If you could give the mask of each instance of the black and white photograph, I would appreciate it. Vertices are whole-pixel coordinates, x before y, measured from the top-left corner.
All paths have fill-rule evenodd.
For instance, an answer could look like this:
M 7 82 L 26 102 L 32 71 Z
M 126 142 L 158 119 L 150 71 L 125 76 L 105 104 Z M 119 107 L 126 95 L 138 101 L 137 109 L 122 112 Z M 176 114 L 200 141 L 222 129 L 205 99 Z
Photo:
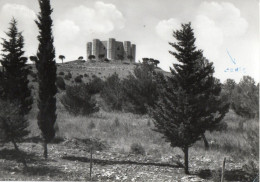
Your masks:
M 259 182 L 259 118 L 260 44 L 260 0 L 62 0 L 0 0 L 0 181 L 74 181 L 129 182 Z

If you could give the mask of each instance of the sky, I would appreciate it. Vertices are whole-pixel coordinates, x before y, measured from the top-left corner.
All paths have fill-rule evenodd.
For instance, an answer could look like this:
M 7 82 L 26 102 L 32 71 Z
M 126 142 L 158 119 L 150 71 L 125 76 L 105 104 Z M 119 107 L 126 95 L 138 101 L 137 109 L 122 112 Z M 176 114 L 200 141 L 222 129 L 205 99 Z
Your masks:
M 58 58 L 59 55 L 65 55 L 65 62 L 77 59 L 80 55 L 86 58 L 86 43 L 96 38 L 103 40 L 110 38 L 114 38 L 119 41 L 130 41 L 136 45 L 136 61 L 140 61 L 145 57 L 157 59 L 160 61 L 159 67 L 167 71 L 177 60 L 168 51 L 175 51 L 168 43 L 176 41 L 172 35 L 173 31 L 180 29 L 182 23 L 186 23 L 190 22 L 196 38 L 196 46 L 203 51 L 204 55 L 209 61 L 214 63 L 215 71 L 214 76 L 218 78 L 223 82 L 228 78 L 234 79 L 237 83 L 245 75 L 249 75 L 259 82 L 259 62 L 260 58 L 259 52 L 260 48 L 259 43 L 259 10 L 260 4 L 258 0 L 190 0 L 101 0 L 97 1 L 93 0 L 51 0 L 53 25 L 54 44 L 56 51 L 57 62 L 62 62 Z M 25 39 L 25 56 L 35 55 L 38 47 L 37 35 L 38 31 L 35 21 L 39 10 L 38 0 L 0 0 L 0 38 L 7 38 L 4 32 L 8 31 L 9 24 L 12 17 L 16 18 L 18 22 L 18 29 L 22 32 Z M 0 51 L 2 47 L 0 44 Z

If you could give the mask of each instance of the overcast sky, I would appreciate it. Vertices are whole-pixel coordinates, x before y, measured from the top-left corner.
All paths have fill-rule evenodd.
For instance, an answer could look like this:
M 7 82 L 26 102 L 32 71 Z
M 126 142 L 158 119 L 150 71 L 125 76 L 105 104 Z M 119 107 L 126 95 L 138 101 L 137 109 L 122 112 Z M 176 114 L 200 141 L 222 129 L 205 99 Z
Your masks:
M 215 76 L 223 81 L 228 78 L 234 79 L 238 82 L 244 75 L 250 75 L 259 83 L 259 4 L 258 0 L 228 0 L 224 1 L 220 0 L 211 1 L 207 0 L 119 0 L 103 0 L 99 1 L 89 0 L 50 0 L 54 10 L 52 17 L 54 21 L 53 31 L 57 57 L 61 54 L 65 55 L 67 61 L 74 60 L 81 56 L 86 57 L 86 43 L 95 38 L 106 40 L 111 37 L 115 38 L 119 41 L 123 41 L 128 40 L 137 45 L 137 61 L 145 57 L 154 58 L 160 60 L 160 67 L 168 71 L 176 61 L 174 57 L 167 52 L 174 49 L 167 43 L 175 41 L 172 35 L 173 30 L 179 29 L 181 24 L 191 22 L 195 33 L 197 48 L 204 50 L 204 56 L 210 61 L 214 63 L 215 69 Z M 4 33 L 8 29 L 11 18 L 14 17 L 18 20 L 18 29 L 22 31 L 25 38 L 25 46 L 26 56 L 36 55 L 38 43 L 37 39 L 38 31 L 34 21 L 37 17 L 39 9 L 37 0 L 0 0 L 0 37 L 5 37 Z M 61 62 L 58 58 L 56 62 Z M 235 71 L 235 67 L 240 69 Z

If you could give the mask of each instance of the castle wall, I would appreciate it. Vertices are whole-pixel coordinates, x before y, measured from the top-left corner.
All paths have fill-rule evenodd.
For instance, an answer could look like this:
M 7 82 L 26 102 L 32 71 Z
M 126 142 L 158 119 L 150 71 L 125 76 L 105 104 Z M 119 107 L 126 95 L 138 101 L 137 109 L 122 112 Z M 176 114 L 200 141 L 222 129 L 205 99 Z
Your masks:
M 125 55 L 125 59 L 128 59 L 128 56 L 132 55 L 131 54 L 131 42 L 129 41 L 124 41 L 124 47 Z
M 96 59 L 98 59 L 99 53 L 100 44 L 100 40 L 98 39 L 94 39 L 93 42 L 93 55 L 94 55 Z
M 136 45 L 134 44 L 132 44 L 131 48 L 132 62 L 135 62 L 136 56 Z
M 87 60 L 89 56 L 92 55 L 92 42 L 88 42 L 87 45 Z
M 124 56 L 124 49 L 123 42 L 120 42 L 116 41 L 115 44 L 115 58 L 116 60 L 120 59 L 120 56 Z
M 101 41 L 101 43 L 99 45 L 99 53 L 98 57 L 100 55 L 104 55 L 104 58 L 108 57 L 107 56 L 107 41 Z
M 112 38 L 110 38 L 108 42 L 107 57 L 108 59 L 113 60 L 115 59 L 115 57 L 116 51 L 115 53 L 116 47 L 116 40 Z

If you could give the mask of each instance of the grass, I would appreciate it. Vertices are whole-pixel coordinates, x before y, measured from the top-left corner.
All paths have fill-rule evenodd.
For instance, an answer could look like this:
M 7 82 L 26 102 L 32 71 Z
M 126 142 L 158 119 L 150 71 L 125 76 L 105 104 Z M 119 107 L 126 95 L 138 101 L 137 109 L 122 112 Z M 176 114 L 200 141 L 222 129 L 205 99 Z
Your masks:
M 146 151 L 160 150 L 161 154 L 169 154 L 173 152 L 173 149 L 162 139 L 162 135 L 152 130 L 153 124 L 147 115 L 138 115 L 130 113 L 114 112 L 106 112 L 102 110 L 87 117 L 70 115 L 63 107 L 60 103 L 58 98 L 57 107 L 57 122 L 59 129 L 56 136 L 64 138 L 98 138 L 107 142 L 112 150 L 117 151 L 130 151 L 130 146 L 134 143 L 138 143 L 142 144 Z M 216 153 L 220 152 L 221 154 L 230 155 L 239 158 L 243 157 L 244 158 L 249 157 L 250 145 L 248 141 L 246 141 L 246 134 L 253 129 L 259 129 L 259 123 L 255 120 L 251 119 L 244 122 L 244 127 L 243 131 L 239 130 L 239 121 L 243 119 L 235 114 L 234 112 L 230 111 L 223 120 L 229 125 L 226 131 L 206 132 L 206 137 L 210 144 L 210 152 Z M 32 131 L 32 135 L 37 135 L 40 133 L 35 119 L 37 110 L 34 106 L 30 116 L 31 123 L 30 130 Z M 199 153 L 205 153 L 203 140 L 202 140 L 195 143 L 193 147 Z

